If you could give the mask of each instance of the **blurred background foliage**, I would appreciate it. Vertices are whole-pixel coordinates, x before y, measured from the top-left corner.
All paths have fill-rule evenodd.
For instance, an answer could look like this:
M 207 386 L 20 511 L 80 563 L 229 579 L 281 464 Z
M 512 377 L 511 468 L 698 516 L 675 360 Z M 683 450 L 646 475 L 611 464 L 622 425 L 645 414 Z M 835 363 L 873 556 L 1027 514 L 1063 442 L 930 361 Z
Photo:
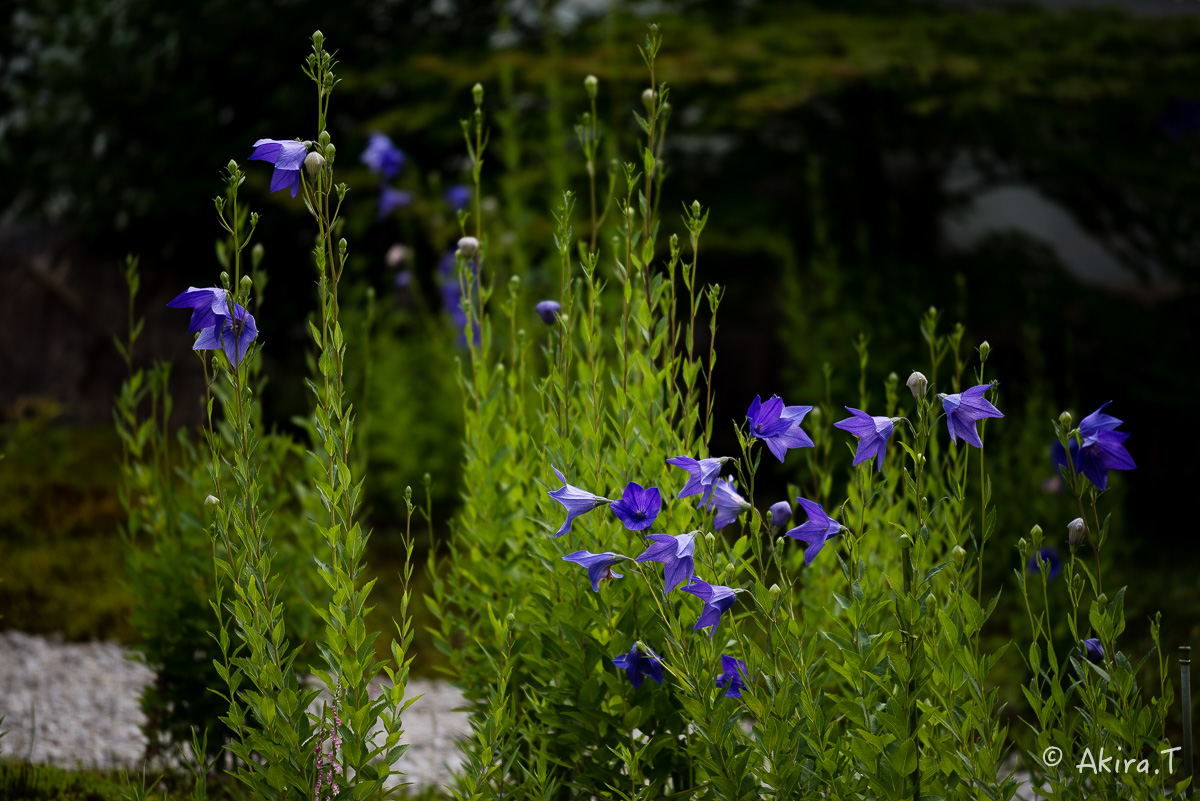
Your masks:
M 652 18 L 667 34 L 659 75 L 671 88 L 663 208 L 666 233 L 683 231 L 675 210 L 695 199 L 712 208 L 701 264 L 701 279 L 729 286 L 720 319 L 717 421 L 739 418 L 753 395 L 783 394 L 789 403 L 824 403 L 828 362 L 833 403 L 859 401 L 858 334 L 871 338 L 864 386 L 878 406 L 888 377 L 923 365 L 917 321 L 930 304 L 945 310 L 943 327 L 964 321 L 971 346 L 987 338 L 1006 422 L 989 428 L 1000 520 L 994 582 L 1006 580 L 1016 540 L 1039 522 L 1063 548 L 1070 503 L 1053 492 L 1049 420 L 1067 407 L 1079 417 L 1111 399 L 1140 469 L 1112 481 L 1125 509 L 1110 547 L 1118 581 L 1163 574 L 1156 596 L 1127 599 L 1131 622 L 1159 607 L 1179 642 L 1198 635 L 1194 562 L 1200 548 L 1175 509 L 1196 484 L 1197 470 L 1177 431 L 1195 403 L 1200 172 L 1200 7 L 1179 2 L 1106 7 L 848 0 L 791 4 L 745 0 L 414 2 L 379 0 L 161 3 L 154 0 L 11 0 L 0 15 L 0 281 L 0 359 L 5 459 L 0 462 L 0 600 L 6 626 L 78 636 L 132 638 L 118 537 L 117 440 L 105 427 L 123 372 L 116 357 L 96 356 L 72 384 L 31 342 L 89 342 L 100 355 L 123 320 L 117 261 L 129 250 L 142 256 L 149 357 L 175 357 L 176 425 L 198 422 L 200 375 L 177 321 L 157 310 L 183 286 L 215 283 L 212 207 L 218 170 L 232 156 L 242 161 L 256 138 L 314 137 L 298 57 L 311 30 L 321 28 L 344 64 L 330 129 L 352 206 L 347 225 L 360 330 L 368 287 L 378 296 L 370 341 L 370 390 L 361 397 L 373 470 L 368 493 L 379 575 L 393 575 L 403 489 L 430 474 L 436 520 L 446 521 L 459 501 L 460 404 L 435 265 L 458 231 L 440 198 L 466 171 L 460 128 L 474 82 L 484 84 L 493 140 L 484 174 L 484 202 L 498 271 L 521 272 L 534 294 L 554 286 L 551 208 L 564 189 L 586 194 L 587 179 L 573 127 L 587 106 L 583 76 L 600 78 L 601 188 L 613 159 L 630 162 L 644 68 L 633 47 Z M 314 297 L 302 205 L 268 191 L 269 169 L 249 170 L 272 279 L 258 324 L 265 338 L 267 421 L 286 430 L 304 407 L 305 318 Z M 408 155 L 396 187 L 412 192 L 411 205 L 381 219 L 375 210 L 379 182 L 356 159 L 372 130 L 388 134 Z M 39 316 L 43 296 L 74 301 L 74 314 L 52 328 Z M 714 452 L 733 450 L 730 428 L 718 425 Z M 390 606 L 381 581 L 379 629 Z M 776 489 L 799 478 L 779 470 Z

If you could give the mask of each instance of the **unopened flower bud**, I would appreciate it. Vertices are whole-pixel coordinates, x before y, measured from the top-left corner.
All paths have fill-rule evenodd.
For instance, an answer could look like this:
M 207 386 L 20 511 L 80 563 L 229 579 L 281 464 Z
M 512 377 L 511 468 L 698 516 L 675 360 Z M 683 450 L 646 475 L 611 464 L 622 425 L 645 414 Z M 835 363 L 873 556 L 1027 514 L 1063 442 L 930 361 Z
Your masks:
M 902 549 L 906 549 L 911 548 L 912 543 L 911 539 L 907 533 L 902 533 L 899 538 L 900 544 Z
M 1102 610 L 1107 606 L 1108 598 L 1106 594 L 1102 593 L 1097 597 L 1097 603 Z
M 476 107 L 481 106 L 484 96 L 484 88 L 481 83 L 476 83 L 471 90 Z
M 457 244 L 458 251 L 464 258 L 469 259 L 473 258 L 477 253 L 479 246 L 478 240 L 475 237 L 467 236 L 461 238 Z
M 347 239 L 341 238 L 338 244 L 339 254 L 342 259 L 344 259 L 346 255 L 348 247 Z
M 231 175 L 237 172 L 238 166 L 236 160 L 230 159 L 226 166 L 228 171 Z
M 815 420 L 820 418 L 822 415 L 821 407 L 815 405 L 809 414 L 811 419 Z
M 1086 537 L 1087 529 L 1085 522 L 1082 518 L 1077 518 L 1068 523 L 1068 533 L 1069 543 L 1071 547 L 1077 547 L 1083 543 Z
M 981 361 L 986 361 L 990 353 L 990 345 L 986 340 L 980 344 L 978 350 L 980 355 Z
M 792 509 L 790 505 L 787 501 L 781 501 L 772 505 L 769 510 L 771 525 L 778 528 L 785 526 L 790 520 L 792 513 Z
M 227 292 L 230 290 L 230 277 L 227 271 L 222 271 L 220 274 L 220 278 L 222 286 Z
M 320 173 L 325 164 L 325 159 L 320 153 L 314 150 L 307 155 L 304 161 L 304 167 L 309 176 L 315 176 Z
M 691 207 L 692 211 L 694 217 L 699 218 L 702 210 L 701 204 L 698 200 L 694 200 Z
M 240 280 L 240 292 L 245 295 L 248 295 L 252 287 L 252 279 L 250 275 L 243 275 Z
M 925 396 L 928 384 L 926 377 L 920 371 L 914 371 L 906 381 L 906 385 L 910 390 L 915 398 L 920 399 Z
M 716 539 L 714 533 L 710 532 L 705 535 L 705 539 L 707 544 L 710 548 L 715 546 Z
M 546 325 L 553 325 L 557 320 L 561 311 L 561 306 L 557 301 L 551 300 L 544 300 L 535 305 L 535 311 Z
M 511 624 L 515 622 L 515 617 L 514 613 L 511 612 L 507 614 L 506 618 L 507 622 Z
M 778 601 L 782 591 L 778 584 L 776 583 L 769 588 L 769 594 L 773 602 Z
M 322 131 L 318 137 L 318 143 L 322 149 L 329 145 L 331 141 L 331 138 L 328 131 Z
M 312 42 L 317 48 L 321 48 L 323 45 L 323 35 L 321 31 L 317 29 L 312 35 Z
M 669 121 L 672 111 L 672 105 L 668 102 L 663 102 L 659 115 L 664 124 Z
M 411 506 L 412 496 L 412 488 L 410 484 L 405 487 L 404 495 L 406 502 Z
M 324 147 L 324 155 L 327 162 L 331 164 L 335 160 L 336 152 L 336 147 L 331 143 Z
M 210 494 L 204 500 L 204 509 L 211 514 L 214 514 L 220 505 L 219 499 Z
M 1067 411 L 1063 411 L 1059 417 L 1059 425 L 1064 429 L 1070 429 L 1072 425 L 1073 421 L 1072 415 Z
M 890 372 L 886 379 L 887 386 L 895 386 L 898 382 L 898 376 L 894 371 Z
M 725 569 L 727 580 L 732 579 L 735 574 L 736 569 L 733 563 L 728 563 Z
M 257 268 L 260 264 L 265 254 L 265 248 L 261 242 L 254 245 L 251 251 L 252 263 L 253 267 Z
M 653 109 L 653 104 L 656 97 L 656 94 L 653 89 L 647 88 L 642 94 L 642 100 L 645 107 L 649 110 Z
M 776 549 L 780 549 L 784 548 L 785 538 L 782 536 L 776 538 L 775 543 Z
M 957 567 L 961 569 L 965 561 L 966 555 L 966 551 L 959 545 L 957 545 L 952 549 L 951 554 L 952 558 Z
M 1043 529 L 1038 525 L 1031 526 L 1030 535 L 1035 547 L 1040 547 L 1043 539 Z
M 596 98 L 598 90 L 598 79 L 593 75 L 589 74 L 584 81 L 584 86 L 589 98 L 594 99 Z
M 1019 540 L 1017 546 L 1023 562 L 1025 560 L 1028 549 L 1028 544 L 1025 538 L 1021 537 Z

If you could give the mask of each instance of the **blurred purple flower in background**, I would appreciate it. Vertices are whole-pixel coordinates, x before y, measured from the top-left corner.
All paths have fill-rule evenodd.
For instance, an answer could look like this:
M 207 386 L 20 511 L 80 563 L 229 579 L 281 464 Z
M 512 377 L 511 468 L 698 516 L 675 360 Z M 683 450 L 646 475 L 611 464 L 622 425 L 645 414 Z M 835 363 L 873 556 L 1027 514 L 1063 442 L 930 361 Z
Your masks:
M 651 527 L 661 508 L 661 496 L 657 487 L 644 488 L 634 482 L 630 482 L 625 489 L 622 498 L 611 504 L 611 509 L 614 514 L 624 525 L 627 530 L 638 531 Z
M 657 654 L 650 649 L 646 647 L 647 654 L 640 653 L 636 642 L 629 652 L 615 657 L 611 660 L 614 666 L 620 669 L 624 669 L 629 680 L 635 689 L 639 688 L 643 681 L 644 677 L 648 675 L 653 681 L 662 684 L 662 663 Z
M 654 543 L 645 552 L 636 558 L 637 562 L 655 561 L 662 562 L 664 566 L 664 594 L 668 593 L 682 583 L 690 581 L 694 573 L 694 532 L 680 535 L 653 534 L 646 537 Z
M 360 157 L 360 161 L 368 167 L 370 171 L 381 176 L 385 179 L 394 178 L 400 171 L 403 166 L 405 158 L 403 151 L 396 147 L 390 138 L 380 132 L 372 132 L 369 137 L 367 146 Z
M 740 698 L 743 690 L 750 679 L 747 666 L 744 661 L 722 654 L 721 659 L 723 671 L 716 679 L 715 683 L 718 688 L 729 686 L 724 695 L 731 698 Z
M 718 479 L 713 486 L 711 498 L 707 505 L 702 499 L 700 506 L 711 510 L 715 508 L 716 512 L 713 529 L 718 530 L 732 522 L 744 511 L 750 509 L 750 505 L 736 491 L 736 486 L 732 479 Z
M 694 577 L 688 586 L 684 587 L 684 591 L 701 599 L 705 604 L 701 615 L 694 626 L 694 631 L 711 626 L 709 637 L 711 639 L 719 624 L 722 616 L 732 605 L 736 599 L 736 592 L 730 587 L 719 585 L 712 585 L 700 579 Z
M 702 494 L 701 504 L 708 502 L 723 463 L 729 457 L 709 458 L 697 460 L 688 456 L 677 456 L 666 460 L 666 463 L 687 470 L 689 474 L 688 481 L 678 495 L 680 499 L 694 495 Z
M 991 384 L 983 384 L 971 388 L 961 393 L 940 395 L 946 415 L 947 425 L 952 442 L 956 443 L 959 437 L 977 448 L 983 448 L 976 427 L 976 422 L 981 419 L 991 417 L 999 418 L 1005 416 L 982 396 L 990 389 Z
M 891 418 L 872 416 L 862 411 L 849 407 L 843 407 L 854 416 L 837 422 L 835 427 L 848 432 L 860 439 L 852 466 L 857 465 L 872 458 L 877 459 L 877 469 L 881 472 L 885 457 L 887 441 L 893 434 L 895 420 Z
M 1046 575 L 1048 579 L 1054 579 L 1061 573 L 1063 566 L 1063 562 L 1061 557 L 1057 550 L 1051 547 L 1045 547 L 1036 552 L 1029 560 L 1027 567 L 1029 572 L 1040 572 L 1038 563 L 1040 555 L 1041 561 L 1046 565 Z
M 451 209 L 456 212 L 466 207 L 470 201 L 472 194 L 471 188 L 465 185 L 460 184 L 456 184 L 451 186 L 445 191 L 444 199 Z
M 760 396 L 756 396 L 747 413 L 751 434 L 765 442 L 773 454 L 782 462 L 788 449 L 804 447 L 813 447 L 813 442 L 799 425 L 812 406 L 784 406 L 782 399 L 776 395 L 764 403 Z
M 1077 474 L 1082 473 L 1101 491 L 1106 490 L 1108 470 L 1136 470 L 1136 465 L 1123 444 L 1130 434 L 1114 430 L 1124 421 L 1102 413 L 1111 401 L 1104 404 L 1081 421 L 1078 430 L 1083 440 L 1082 446 L 1074 437 L 1069 442 L 1071 460 Z M 1066 452 L 1060 442 L 1055 442 L 1051 451 L 1056 465 L 1067 467 Z
M 614 564 L 624 558 L 613 552 L 607 552 L 596 554 L 583 549 L 562 557 L 563 560 L 576 563 L 586 568 L 594 591 L 599 592 L 599 581 L 606 579 L 615 579 L 623 577 L 623 574 L 617 574 L 611 569 Z
M 838 534 L 842 527 L 839 522 L 829 517 L 825 512 L 820 504 L 798 496 L 797 500 L 808 516 L 808 521 L 788 531 L 784 534 L 809 544 L 804 553 L 806 565 L 810 565 L 827 541 Z
M 300 172 L 306 153 L 306 147 L 302 142 L 285 140 L 259 139 L 254 144 L 255 149 L 248 159 L 272 162 L 275 166 L 269 190 L 273 192 L 290 187 L 292 198 L 297 195 L 300 179 Z
M 557 301 L 551 300 L 544 300 L 536 304 L 535 310 L 544 323 L 550 325 L 555 322 L 561 310 L 561 306 Z
M 1174 99 L 1167 103 L 1158 120 L 1158 124 L 1172 139 L 1177 140 L 1200 131 L 1200 105 L 1195 99 Z
M 382 219 L 395 210 L 409 205 L 412 200 L 412 194 L 407 191 L 395 189 L 386 185 L 382 185 L 378 202 L 377 218 Z
M 408 288 L 412 282 L 412 274 L 410 270 L 404 269 L 396 272 L 394 280 L 394 285 L 398 288 Z
M 564 506 L 568 512 L 567 517 L 555 535 L 556 539 L 570 532 L 574 518 L 592 510 L 598 506 L 611 503 L 609 499 L 594 494 L 568 484 L 562 473 L 552 466 L 552 470 L 563 484 L 561 488 L 548 492 L 549 496 Z

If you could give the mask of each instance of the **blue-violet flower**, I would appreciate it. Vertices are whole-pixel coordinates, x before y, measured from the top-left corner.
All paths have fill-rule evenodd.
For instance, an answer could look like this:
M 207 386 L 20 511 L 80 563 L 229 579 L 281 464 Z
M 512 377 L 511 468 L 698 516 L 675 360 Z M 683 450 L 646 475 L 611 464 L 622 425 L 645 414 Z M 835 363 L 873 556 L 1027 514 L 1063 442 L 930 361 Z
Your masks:
M 715 683 L 718 688 L 728 686 L 724 696 L 732 698 L 740 698 L 742 693 L 750 679 L 745 661 L 723 654 L 721 658 L 723 672 L 716 678 Z
M 763 403 L 757 395 L 748 410 L 747 417 L 752 435 L 763 440 L 774 455 L 782 462 L 788 449 L 804 447 L 813 447 L 814 443 L 799 425 L 812 406 L 785 406 L 780 396 L 775 396 Z
M 853 416 L 834 423 L 835 427 L 848 432 L 860 439 L 852 466 L 856 465 L 876 457 L 878 471 L 881 471 L 885 457 L 887 442 L 894 432 L 894 424 L 899 418 L 872 416 L 860 410 L 849 407 L 845 407 Z
M 736 593 L 731 587 L 710 584 L 700 579 L 693 577 L 691 583 L 684 587 L 684 591 L 697 597 L 704 601 L 704 607 L 701 615 L 694 626 L 694 631 L 711 626 L 710 635 L 710 640 L 719 625 L 722 616 L 732 605 L 736 599 Z
M 238 367 L 258 333 L 254 318 L 243 306 L 233 303 L 233 314 L 229 313 L 229 304 L 224 290 L 217 288 L 190 288 L 170 301 L 166 306 L 174 308 L 192 308 L 192 314 L 189 326 L 189 333 L 200 332 L 193 345 L 193 350 L 208 350 L 223 349 L 233 367 Z
M 644 488 L 634 482 L 629 482 L 621 498 L 611 504 L 611 509 L 614 514 L 624 525 L 627 530 L 638 531 L 651 527 L 661 508 L 661 496 L 657 487 Z
M 976 428 L 976 422 L 981 419 L 990 417 L 999 418 L 1005 416 L 982 396 L 991 388 L 990 383 L 973 387 L 961 393 L 940 396 L 946 416 L 948 429 L 952 442 L 956 443 L 960 437 L 969 444 L 979 448 L 983 447 Z
M 1102 491 L 1106 489 L 1109 470 L 1136 470 L 1136 465 L 1123 444 L 1128 438 L 1128 433 L 1114 430 L 1124 421 L 1102 413 L 1111 401 L 1104 404 L 1081 421 L 1078 430 L 1083 441 L 1081 446 L 1073 436 L 1069 442 L 1071 460 L 1077 473 L 1083 472 L 1096 488 Z M 1053 457 L 1057 465 L 1065 466 L 1067 462 L 1066 454 L 1060 442 L 1054 442 Z
M 702 495 L 701 504 L 708 502 L 721 469 L 722 465 L 729 457 L 706 458 L 698 460 L 685 455 L 681 455 L 666 460 L 667 464 L 679 467 L 686 470 L 689 474 L 689 479 L 676 498 L 680 499 L 698 494 Z
M 306 147 L 302 142 L 285 140 L 259 139 L 254 144 L 255 149 L 248 159 L 272 162 L 275 166 L 269 190 L 274 192 L 288 187 L 293 198 L 297 195 L 300 181 L 300 171 L 306 155 Z
M 827 541 L 838 534 L 842 528 L 841 524 L 827 515 L 820 504 L 798 496 L 797 500 L 808 516 L 808 521 L 795 528 L 789 530 L 784 534 L 809 544 L 805 551 L 805 565 L 810 565 Z
M 1105 652 L 1101 642 L 1098 638 L 1089 638 L 1082 641 L 1083 643 L 1086 658 L 1094 664 L 1102 664 L 1105 656 Z
M 562 473 L 552 466 L 555 473 L 564 486 L 548 493 L 550 497 L 562 504 L 567 510 L 567 518 L 556 533 L 555 538 L 561 537 L 571 531 L 573 519 L 602 505 L 612 503 L 609 499 L 594 494 L 568 484 Z
M 551 300 L 544 300 L 536 304 L 535 309 L 536 312 L 544 323 L 551 325 L 555 323 L 561 310 L 561 306 L 557 301 Z
M 1031 556 L 1028 563 L 1027 568 L 1029 572 L 1040 572 L 1039 565 L 1039 557 L 1046 567 L 1046 575 L 1048 579 L 1054 579 L 1061 573 L 1063 566 L 1063 561 L 1057 550 L 1051 547 L 1046 547 L 1041 549 Z
M 773 504 L 769 509 L 770 523 L 772 527 L 781 528 L 787 525 L 792 515 L 792 506 L 785 500 Z
M 749 503 L 737 493 L 734 481 L 730 478 L 716 480 L 713 486 L 710 501 L 706 504 L 701 500 L 701 506 L 711 510 L 715 507 L 716 513 L 713 526 L 715 530 L 719 530 L 733 521 L 743 512 L 751 508 Z
M 379 132 L 372 132 L 369 137 L 367 146 L 359 160 L 368 167 L 371 172 L 381 175 L 385 179 L 392 179 L 400 172 L 405 160 L 405 153 L 397 148 L 389 137 Z
M 646 551 L 636 558 L 636 562 L 657 561 L 664 564 L 664 594 L 668 593 L 682 583 L 689 582 L 694 574 L 694 553 L 695 549 L 694 536 L 696 532 L 678 535 L 652 534 L 646 537 L 654 543 Z
M 623 577 L 623 574 L 618 574 L 612 571 L 612 566 L 619 561 L 626 558 L 613 552 L 607 552 L 595 554 L 585 550 L 580 550 L 562 557 L 563 560 L 576 563 L 586 568 L 594 591 L 599 592 L 599 581 L 606 579 L 615 579 Z
M 639 688 L 643 681 L 644 677 L 648 676 L 657 683 L 662 684 L 662 662 L 658 655 L 646 646 L 642 646 L 648 652 L 644 654 L 639 652 L 639 647 L 636 642 L 629 652 L 612 658 L 613 665 L 620 669 L 624 669 L 630 682 L 635 689 Z

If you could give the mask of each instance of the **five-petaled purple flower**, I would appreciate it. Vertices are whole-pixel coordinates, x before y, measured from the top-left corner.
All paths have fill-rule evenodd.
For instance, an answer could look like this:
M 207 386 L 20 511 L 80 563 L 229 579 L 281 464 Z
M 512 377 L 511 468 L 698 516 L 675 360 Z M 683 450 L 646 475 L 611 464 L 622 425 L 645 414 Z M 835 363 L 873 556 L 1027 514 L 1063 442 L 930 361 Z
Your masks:
M 666 460 L 667 464 L 679 467 L 689 472 L 689 479 L 676 498 L 680 499 L 694 495 L 702 494 L 701 504 L 708 503 L 723 463 L 728 457 L 705 458 L 698 460 L 688 456 L 677 456 Z
M 1136 465 L 1123 445 L 1129 434 L 1115 430 L 1123 421 L 1102 412 L 1112 401 L 1104 404 L 1081 421 L 1078 430 L 1083 442 L 1081 446 L 1073 436 L 1069 443 L 1071 459 L 1077 474 L 1081 472 L 1101 491 L 1106 490 L 1108 470 L 1136 470 Z M 1067 466 L 1066 453 L 1060 442 L 1054 442 L 1053 457 L 1057 465 Z
M 550 325 L 555 323 L 561 310 L 561 306 L 557 301 L 551 300 L 543 300 L 535 305 L 535 310 L 543 322 Z
M 877 459 L 877 469 L 881 472 L 886 452 L 887 440 L 892 436 L 894 429 L 894 422 L 900 418 L 872 416 L 862 411 L 847 406 L 846 409 L 854 416 L 834 423 L 835 427 L 848 432 L 859 438 L 859 442 L 852 467 L 872 458 Z
M 377 218 L 382 219 L 398 208 L 404 207 L 410 204 L 412 200 L 412 195 L 409 191 L 395 189 L 386 185 L 382 185 L 378 202 L 378 209 Z
M 396 147 L 390 138 L 380 132 L 374 132 L 369 135 L 368 145 L 360 157 L 360 161 L 367 166 L 371 172 L 381 175 L 384 179 L 390 179 L 396 176 L 404 164 L 405 158 L 403 151 Z
M 752 435 L 763 440 L 774 455 L 782 462 L 788 449 L 804 447 L 813 447 L 814 443 L 799 425 L 812 406 L 785 406 L 780 396 L 775 396 L 763 403 L 758 395 L 749 408 L 747 415 Z
M 193 350 L 208 350 L 223 349 L 231 364 L 236 368 L 247 353 L 250 345 L 257 336 L 257 330 L 254 318 L 246 309 L 234 302 L 231 316 L 226 291 L 215 287 L 205 288 L 190 287 L 166 305 L 173 308 L 192 308 L 192 314 L 189 325 L 189 333 L 200 332 L 193 346 Z
M 303 142 L 282 140 L 260 139 L 253 144 L 255 148 L 248 160 L 261 160 L 271 162 L 275 165 L 270 186 L 271 193 L 286 188 L 290 188 L 292 197 L 297 196 L 300 180 L 300 171 L 306 155 L 306 147 Z
M 446 191 L 444 197 L 445 201 L 453 211 L 459 211 L 467 206 L 472 196 L 472 191 L 470 187 L 460 184 L 456 184 L 449 187 Z
M 557 501 L 567 509 L 567 517 L 555 535 L 556 539 L 571 531 L 572 521 L 580 515 L 590 511 L 598 506 L 611 503 L 609 499 L 594 494 L 568 484 L 562 473 L 552 466 L 555 473 L 564 486 L 558 489 L 549 492 L 549 496 Z
M 701 506 L 711 510 L 715 507 L 716 513 L 713 526 L 716 531 L 733 522 L 742 512 L 751 508 L 749 503 L 737 493 L 734 481 L 730 478 L 716 480 L 711 491 L 711 497 L 707 505 L 701 500 Z
M 786 526 L 792 515 L 792 506 L 786 501 L 779 501 L 769 508 L 770 523 L 772 527 L 779 528 Z
M 805 511 L 809 518 L 807 522 L 785 532 L 786 535 L 802 541 L 809 544 L 804 553 L 806 565 L 810 565 L 827 541 L 838 534 L 842 528 L 841 524 L 827 515 L 820 504 L 798 496 L 797 501 Z
M 689 582 L 694 573 L 695 532 L 680 535 L 652 534 L 646 537 L 654 543 L 645 552 L 636 558 L 637 562 L 655 561 L 662 562 L 664 566 L 664 594 L 668 593 L 682 583 Z
M 625 489 L 621 499 L 611 503 L 611 509 L 614 514 L 624 525 L 627 530 L 638 531 L 651 527 L 661 508 L 661 496 L 657 487 L 644 488 L 634 482 L 630 482 Z
M 638 644 L 636 642 L 628 653 L 619 655 L 611 660 L 614 666 L 620 669 L 624 669 L 629 680 L 635 689 L 639 688 L 643 681 L 644 677 L 648 675 L 653 681 L 662 684 L 662 661 L 655 652 L 643 645 L 647 653 L 645 654 L 640 653 Z
M 999 418 L 1005 416 L 982 396 L 991 388 L 990 383 L 973 387 L 961 393 L 940 396 L 946 415 L 948 430 L 953 443 L 960 437 L 966 442 L 978 448 L 983 447 L 976 428 L 976 422 L 981 419 L 991 417 Z
M 723 672 L 716 678 L 715 683 L 718 688 L 727 687 L 724 697 L 740 698 L 743 690 L 750 679 L 747 666 L 744 661 L 727 655 L 721 654 L 721 660 Z
M 1046 575 L 1048 579 L 1054 579 L 1061 573 L 1063 566 L 1063 561 L 1057 550 L 1051 547 L 1044 547 L 1030 557 L 1027 567 L 1028 571 L 1033 572 L 1040 572 L 1038 563 L 1040 558 L 1042 562 L 1046 565 Z
M 612 552 L 606 552 L 595 554 L 585 550 L 580 550 L 562 557 L 563 560 L 576 563 L 586 568 L 594 591 L 599 592 L 599 581 L 606 579 L 615 579 L 623 577 L 623 574 L 617 574 L 611 569 L 614 564 L 621 560 L 627 558 Z
M 1098 638 L 1089 638 L 1082 641 L 1085 651 L 1085 655 L 1088 660 L 1095 664 L 1102 664 L 1105 656 L 1105 652 L 1101 642 Z
M 693 577 L 691 583 L 684 587 L 684 591 L 697 597 L 704 601 L 704 608 L 694 627 L 694 631 L 711 626 L 710 635 L 710 640 L 720 623 L 721 617 L 732 605 L 736 599 L 736 593 L 732 588 L 721 585 L 712 585 L 700 579 Z

